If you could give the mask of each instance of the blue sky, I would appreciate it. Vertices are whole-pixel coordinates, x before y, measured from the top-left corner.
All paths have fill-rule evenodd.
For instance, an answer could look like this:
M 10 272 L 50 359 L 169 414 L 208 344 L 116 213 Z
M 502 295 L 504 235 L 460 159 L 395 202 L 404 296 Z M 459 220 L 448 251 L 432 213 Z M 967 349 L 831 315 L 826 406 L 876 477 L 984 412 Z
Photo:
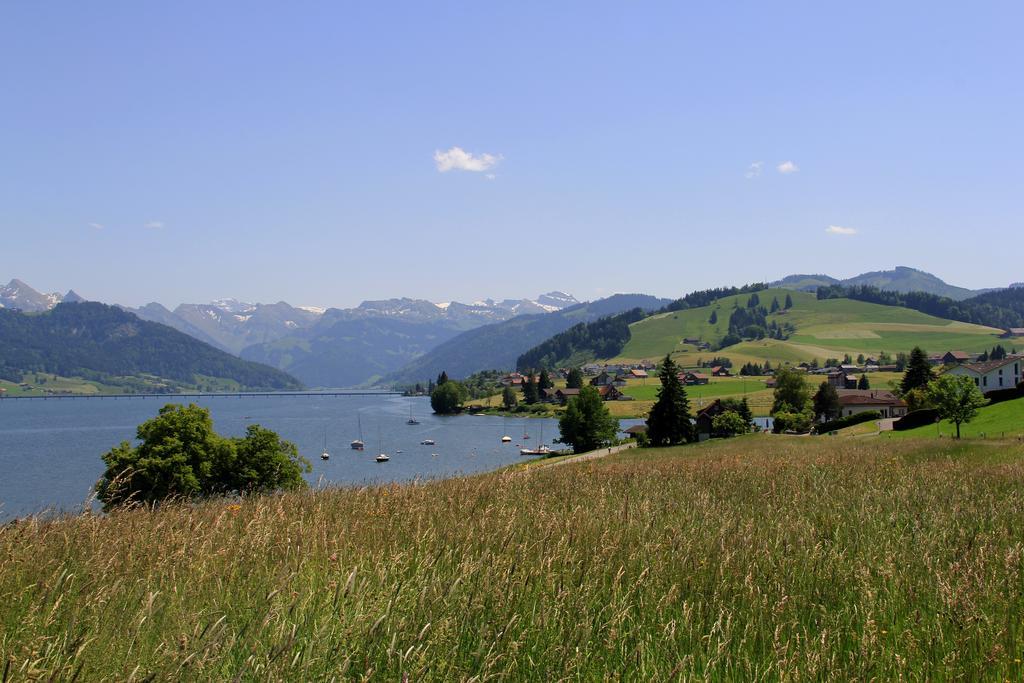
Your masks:
M 559 288 L 584 299 L 630 290 L 674 297 L 695 289 L 775 278 L 792 272 L 826 272 L 840 277 L 901 264 L 919 267 L 965 287 L 999 286 L 1023 279 L 1021 237 L 1024 233 L 1024 61 L 1019 45 L 1024 6 L 1019 3 L 621 3 L 505 3 L 7 2 L 0 11 L 0 279 L 19 277 L 44 291 L 75 289 L 90 298 L 123 303 L 202 301 L 224 296 L 307 305 L 351 306 L 364 299 L 408 295 L 436 300 L 519 297 Z

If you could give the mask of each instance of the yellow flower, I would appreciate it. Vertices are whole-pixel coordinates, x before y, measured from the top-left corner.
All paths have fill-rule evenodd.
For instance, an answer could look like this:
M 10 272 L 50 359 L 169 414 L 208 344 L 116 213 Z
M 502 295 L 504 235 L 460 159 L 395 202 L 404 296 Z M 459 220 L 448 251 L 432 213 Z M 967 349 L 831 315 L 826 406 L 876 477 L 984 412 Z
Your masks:
M 227 507 L 228 510 L 233 511 L 237 511 L 241 509 L 241 505 L 237 504 L 232 504 Z

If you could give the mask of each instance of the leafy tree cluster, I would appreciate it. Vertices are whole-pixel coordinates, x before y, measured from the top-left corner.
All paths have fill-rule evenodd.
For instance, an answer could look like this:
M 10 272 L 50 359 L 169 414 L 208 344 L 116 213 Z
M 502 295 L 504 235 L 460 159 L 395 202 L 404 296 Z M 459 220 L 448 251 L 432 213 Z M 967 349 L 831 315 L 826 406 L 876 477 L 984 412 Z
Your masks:
M 1000 344 L 998 344 L 990 350 L 992 351 L 986 351 L 981 354 L 978 359 L 979 362 L 1002 360 L 1006 358 L 1007 354 L 1006 349 Z
M 436 413 L 442 415 L 456 414 L 461 411 L 461 403 L 469 398 L 462 383 L 445 377 L 445 381 L 437 383 L 430 396 L 431 409 Z
M 578 368 L 574 367 L 568 371 L 566 381 L 566 388 L 573 389 L 579 389 L 583 387 L 584 379 L 582 371 Z
M 733 366 L 732 361 L 727 357 L 721 357 L 717 356 L 707 361 L 700 359 L 698 362 L 698 367 L 713 367 L 720 366 L 724 368 L 732 368 Z
M 712 435 L 719 438 L 725 438 L 750 432 L 753 426 L 753 415 L 747 399 L 724 398 L 720 400 L 720 404 L 726 410 L 712 418 Z
M 139 375 L 151 375 L 193 385 L 201 376 L 230 379 L 247 389 L 270 390 L 296 390 L 302 387 L 296 379 L 281 371 L 261 364 L 243 360 L 162 324 L 141 320 L 131 313 L 112 306 L 94 302 L 60 303 L 50 311 L 37 314 L 26 314 L 8 309 L 0 309 L 0 365 L 6 377 L 20 371 L 84 377 L 101 381 L 106 378 Z
M 908 308 L 946 319 L 1001 328 L 1024 327 L 1024 288 L 1012 288 L 985 293 L 960 301 L 924 292 L 894 292 L 881 290 L 876 287 L 866 285 L 846 287 L 837 284 L 818 288 L 817 299 L 848 298 L 867 302 Z
M 786 431 L 806 432 L 811 428 L 814 416 L 814 410 L 809 389 L 801 372 L 789 369 L 782 369 L 775 374 L 776 385 L 771 413 L 774 419 L 774 431 L 778 433 Z
M 102 456 L 107 468 L 97 486 L 97 496 L 107 510 L 129 503 L 154 503 L 171 498 L 194 498 L 235 494 L 261 493 L 306 487 L 302 474 L 311 470 L 308 460 L 299 455 L 295 445 L 282 439 L 274 432 L 256 425 L 249 426 L 244 437 L 226 438 L 215 433 L 209 410 L 193 404 L 186 406 L 169 404 L 161 408 L 156 417 L 141 424 L 137 429 L 138 447 L 125 441 Z
M 577 324 L 565 331 L 555 335 L 519 356 L 516 363 L 517 369 L 521 372 L 528 368 L 553 368 L 566 363 L 572 358 L 584 356 L 595 358 L 609 358 L 618 355 L 631 337 L 629 325 L 646 317 L 647 313 L 641 308 L 635 308 L 620 314 L 601 318 L 592 322 Z
M 587 385 L 580 390 L 580 394 L 569 401 L 566 409 L 558 421 L 561 434 L 560 441 L 571 446 L 574 452 L 579 453 L 597 449 L 614 442 L 618 429 L 618 420 L 611 416 L 596 388 Z
M 501 380 L 506 373 L 498 370 L 485 370 L 473 374 L 460 381 L 465 393 L 466 400 L 474 400 L 484 398 L 498 393 L 501 389 Z
M 763 366 L 753 362 L 747 362 L 740 368 L 739 373 L 742 376 L 760 376 L 772 374 L 772 368 L 770 362 L 766 361 Z
M 731 346 L 745 339 L 762 339 L 767 338 L 783 340 L 788 338 L 795 330 L 794 324 L 787 322 L 781 324 L 775 320 L 768 321 L 768 312 L 763 306 L 757 305 L 751 306 L 750 302 L 758 295 L 753 294 L 746 308 L 737 307 L 732 311 L 729 321 L 728 332 L 721 342 L 721 347 Z

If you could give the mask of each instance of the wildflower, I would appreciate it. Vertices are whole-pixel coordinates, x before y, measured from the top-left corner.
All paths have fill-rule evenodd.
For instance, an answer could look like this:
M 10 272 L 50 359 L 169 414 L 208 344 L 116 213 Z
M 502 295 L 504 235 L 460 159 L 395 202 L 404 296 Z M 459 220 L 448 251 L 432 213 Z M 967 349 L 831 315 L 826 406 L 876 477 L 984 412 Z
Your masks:
M 233 512 L 235 512 L 241 509 L 241 505 L 239 504 L 232 504 L 227 507 L 227 509 Z

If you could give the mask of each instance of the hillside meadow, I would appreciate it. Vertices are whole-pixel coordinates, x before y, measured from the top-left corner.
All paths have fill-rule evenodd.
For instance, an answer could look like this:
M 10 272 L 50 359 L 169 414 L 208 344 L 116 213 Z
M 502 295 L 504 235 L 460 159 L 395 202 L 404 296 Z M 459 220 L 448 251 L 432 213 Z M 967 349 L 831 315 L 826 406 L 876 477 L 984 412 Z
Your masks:
M 764 680 L 1021 679 L 1024 644 L 1024 445 L 1010 442 L 981 444 L 755 436 L 694 446 L 641 451 L 565 466 L 519 468 L 467 478 L 163 507 L 47 522 L 31 519 L 0 527 L 0 648 L 6 680 L 493 680 L 694 679 Z
M 815 294 L 777 289 L 769 289 L 757 293 L 762 306 L 769 307 L 774 298 L 783 304 L 787 295 L 793 298 L 793 307 L 768 316 L 768 320 L 792 324 L 797 330 L 786 340 L 768 339 L 742 342 L 715 352 L 701 351 L 682 342 L 687 338 L 697 338 L 715 345 L 727 334 L 730 312 L 736 306 L 745 307 L 750 294 L 725 297 L 708 306 L 652 316 L 630 325 L 631 338 L 614 362 L 630 362 L 659 359 L 669 352 L 679 364 L 688 367 L 716 355 L 729 357 L 736 368 L 746 363 L 796 364 L 831 358 L 842 358 L 844 354 L 876 356 L 883 350 L 893 354 L 920 346 L 934 352 L 953 350 L 979 352 L 998 344 L 1001 330 L 942 319 L 906 308 L 882 305 L 848 299 L 818 300 Z M 709 323 L 712 312 L 717 314 L 716 324 Z

